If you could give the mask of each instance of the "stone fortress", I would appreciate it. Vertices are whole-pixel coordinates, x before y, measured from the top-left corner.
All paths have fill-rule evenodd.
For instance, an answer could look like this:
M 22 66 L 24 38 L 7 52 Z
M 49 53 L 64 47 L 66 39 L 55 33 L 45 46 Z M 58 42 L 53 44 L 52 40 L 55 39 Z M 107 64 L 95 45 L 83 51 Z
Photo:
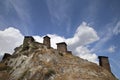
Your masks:
M 44 36 L 43 38 L 43 42 L 41 43 L 37 42 L 32 36 L 25 36 L 22 44 L 14 49 L 14 53 L 11 55 L 7 53 L 5 53 L 3 58 L 1 62 L 0 63 L 0 80 L 118 80 L 111 71 L 108 57 L 104 56 L 98 56 L 99 61 L 99 65 L 96 64 L 88 61 L 77 56 L 72 55 L 73 53 L 67 49 L 67 44 L 64 42 L 56 43 L 57 48 L 55 50 L 51 45 L 51 38 L 48 36 Z
M 111 74 L 112 72 L 111 71 L 109 62 L 108 57 L 104 56 L 98 56 L 99 60 L 99 65 L 110 72 Z M 62 43 L 56 43 L 57 47 L 57 50 L 60 52 L 64 52 L 68 54 L 71 54 L 72 56 L 72 52 L 67 50 L 67 44 L 64 42 L 60 42 Z M 23 49 L 27 49 L 29 48 L 28 44 L 29 46 L 29 43 L 35 42 L 34 38 L 31 36 L 25 36 L 24 38 L 23 45 Z M 47 47 L 48 49 L 52 48 L 51 45 L 50 37 L 46 36 L 43 38 L 43 43 L 40 44 L 43 45 Z M 7 53 L 6 52 L 3 58 L 3 60 L 9 57 L 11 57 L 11 55 Z

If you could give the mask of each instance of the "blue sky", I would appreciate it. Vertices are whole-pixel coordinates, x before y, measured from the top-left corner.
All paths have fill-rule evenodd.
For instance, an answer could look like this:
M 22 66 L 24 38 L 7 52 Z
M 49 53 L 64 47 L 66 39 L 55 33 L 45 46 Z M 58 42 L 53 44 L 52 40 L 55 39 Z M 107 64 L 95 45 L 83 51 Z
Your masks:
M 1 40 L 0 41 L 0 46 L 1 54 L 2 56 L 5 51 L 11 53 L 13 52 L 13 48 L 21 44 L 23 39 L 23 36 L 27 35 L 31 35 L 35 37 L 37 41 L 42 42 L 42 38 L 44 35 L 48 35 L 54 39 L 52 43 L 54 48 L 55 46 L 55 42 L 65 41 L 68 45 L 68 48 L 74 52 L 74 54 L 86 59 L 89 55 L 90 56 L 88 60 L 90 60 L 93 62 L 97 61 L 97 56 L 101 55 L 104 56 L 108 56 L 110 61 L 112 71 L 119 79 L 120 77 L 120 73 L 117 71 L 120 70 L 120 18 L 120 0 L 0 0 L 0 36 Z M 9 45 L 11 44 L 12 46 Z

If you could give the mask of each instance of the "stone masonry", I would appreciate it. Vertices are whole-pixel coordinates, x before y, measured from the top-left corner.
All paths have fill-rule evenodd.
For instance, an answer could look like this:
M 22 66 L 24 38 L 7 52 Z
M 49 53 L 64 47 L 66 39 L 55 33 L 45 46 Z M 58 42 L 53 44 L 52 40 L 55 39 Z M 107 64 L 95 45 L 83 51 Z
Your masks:
M 64 42 L 60 42 L 62 43 L 57 43 L 57 49 L 58 51 L 67 52 L 67 44 Z
M 35 41 L 33 37 L 31 36 L 25 36 L 24 38 L 23 45 L 23 49 L 27 49 L 29 45 L 29 43 L 30 43 Z
M 50 37 L 46 36 L 45 35 L 43 42 L 43 44 L 47 46 L 49 49 L 51 46 Z
M 12 56 L 8 53 L 5 53 L 2 59 L 3 60 L 8 59 L 6 58 L 10 57 Z
M 109 62 L 108 57 L 104 56 L 100 56 L 98 57 L 99 59 L 99 65 L 104 68 L 110 72 L 111 72 L 110 66 Z

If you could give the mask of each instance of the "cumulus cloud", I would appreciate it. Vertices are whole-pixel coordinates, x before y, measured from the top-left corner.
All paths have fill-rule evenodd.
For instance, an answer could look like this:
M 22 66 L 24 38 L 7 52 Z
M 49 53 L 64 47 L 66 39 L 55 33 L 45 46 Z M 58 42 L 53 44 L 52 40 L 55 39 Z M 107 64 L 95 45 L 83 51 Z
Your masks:
M 114 53 L 116 48 L 115 46 L 110 46 L 108 49 L 109 54 L 110 53 Z
M 18 46 L 22 43 L 23 39 L 23 35 L 21 34 L 19 30 L 12 27 L 8 27 L 10 28 L 6 28 L 6 29 L 2 31 L 0 29 L 0 56 L 3 56 L 4 53 L 8 53 L 12 54 L 14 50 L 14 48 Z
M 91 52 L 87 47 L 83 46 L 80 46 L 76 48 L 75 51 L 77 53 L 76 56 L 78 56 L 84 59 L 86 59 L 92 62 L 98 63 L 97 60 L 97 55 L 95 53 L 91 53 Z
M 73 37 L 72 38 L 68 38 L 66 41 L 68 45 L 68 48 L 74 52 L 74 54 L 80 57 L 88 60 L 94 62 L 96 62 L 97 58 L 97 55 L 96 54 L 91 52 L 86 46 L 90 44 L 91 43 L 95 42 L 95 41 L 99 40 L 99 38 L 96 31 L 85 22 L 83 22 L 77 29 Z
M 68 39 L 67 38 L 67 43 L 69 43 L 69 45 L 74 45 L 76 47 L 77 46 L 86 45 L 98 40 L 99 40 L 99 38 L 95 30 L 91 27 L 85 22 L 83 22 L 77 29 L 73 37 Z
M 62 42 L 66 42 L 68 46 L 68 50 L 71 50 L 72 51 L 74 55 L 78 56 L 84 59 L 86 59 L 93 62 L 97 63 L 97 56 L 96 54 L 91 52 L 88 48 L 87 46 L 92 43 L 98 40 L 99 40 L 99 38 L 96 31 L 85 22 L 83 22 L 77 29 L 74 35 L 72 35 L 74 36 L 70 38 L 66 38 L 55 34 L 47 34 L 51 39 L 51 46 L 54 48 L 58 47 L 56 45 L 56 43 Z M 5 29 L 4 31 L 0 31 L 0 38 L 1 36 L 0 43 L 1 44 L 0 47 L 1 55 L 3 55 L 3 53 L 7 52 L 12 53 L 14 48 L 20 45 L 20 43 L 21 45 L 24 37 L 20 32 L 19 30 L 12 27 L 9 28 Z M 42 43 L 43 41 L 43 37 L 45 36 L 40 36 L 36 35 L 38 36 L 33 36 L 36 41 Z

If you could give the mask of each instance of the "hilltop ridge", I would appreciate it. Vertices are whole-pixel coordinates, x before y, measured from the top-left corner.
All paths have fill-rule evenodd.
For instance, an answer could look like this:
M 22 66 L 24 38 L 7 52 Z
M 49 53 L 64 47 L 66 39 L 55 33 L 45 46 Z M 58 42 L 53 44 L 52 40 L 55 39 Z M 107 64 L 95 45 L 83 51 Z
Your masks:
M 107 58 L 108 57 L 99 57 L 101 62 L 101 65 L 99 66 L 96 64 L 72 55 L 72 52 L 67 50 L 67 45 L 65 42 L 57 43 L 57 49 L 52 48 L 51 45 L 50 41 L 50 37 L 46 36 L 44 38 L 43 43 L 39 43 L 35 41 L 33 37 L 29 36 L 25 36 L 23 43 L 23 44 L 16 48 L 15 47 L 15 51 L 12 55 L 6 54 L 4 55 L 3 59 L 0 64 L 0 79 L 3 80 L 117 80 L 110 70 L 109 62 Z

